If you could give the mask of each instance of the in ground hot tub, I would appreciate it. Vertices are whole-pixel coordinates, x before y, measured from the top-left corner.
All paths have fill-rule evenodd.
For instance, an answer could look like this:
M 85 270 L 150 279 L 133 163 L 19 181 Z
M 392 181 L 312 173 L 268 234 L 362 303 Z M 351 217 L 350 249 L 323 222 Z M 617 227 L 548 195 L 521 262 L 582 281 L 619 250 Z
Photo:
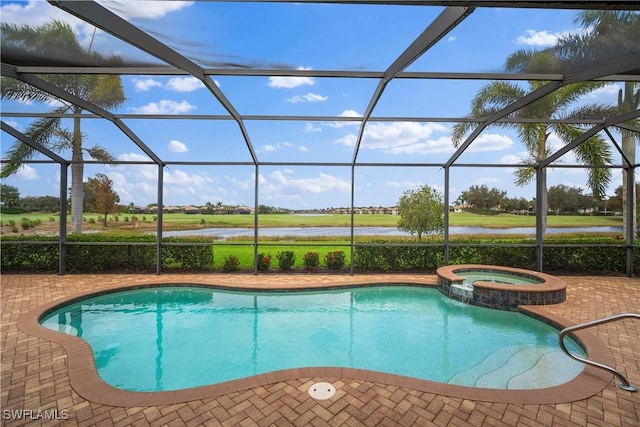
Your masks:
M 475 305 L 485 307 L 504 310 L 515 310 L 520 305 L 537 305 L 556 304 L 566 300 L 566 284 L 563 280 L 548 274 L 522 269 L 489 265 L 469 265 L 452 265 L 440 267 L 437 271 L 439 290 L 449 297 Z

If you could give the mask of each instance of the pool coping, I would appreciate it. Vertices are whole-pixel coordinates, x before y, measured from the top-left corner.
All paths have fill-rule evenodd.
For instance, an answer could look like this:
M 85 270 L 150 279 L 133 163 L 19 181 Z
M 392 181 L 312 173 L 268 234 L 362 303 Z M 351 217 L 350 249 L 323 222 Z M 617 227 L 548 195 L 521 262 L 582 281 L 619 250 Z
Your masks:
M 299 378 L 352 379 L 390 385 L 458 398 L 500 403 L 533 404 L 564 403 L 588 398 L 603 390 L 613 380 L 613 374 L 587 365 L 572 381 L 553 387 L 528 390 L 505 390 L 468 387 L 361 369 L 338 367 L 304 367 L 276 371 L 221 383 L 180 390 L 157 392 L 136 392 L 119 389 L 108 384 L 101 379 L 97 371 L 92 351 L 88 343 L 80 338 L 45 328 L 38 322 L 42 317 L 59 305 L 72 302 L 83 298 L 117 291 L 155 286 L 189 285 L 228 289 L 262 291 L 278 291 L 321 290 L 331 288 L 354 287 L 370 285 L 402 285 L 423 286 L 437 288 L 435 284 L 406 282 L 364 283 L 337 283 L 306 288 L 284 290 L 253 285 L 236 287 L 222 286 L 190 280 L 189 283 L 172 283 L 162 282 L 128 285 L 120 285 L 97 291 L 89 291 L 52 301 L 26 312 L 18 319 L 17 326 L 22 332 L 61 345 L 67 353 L 67 365 L 71 386 L 78 394 L 89 401 L 111 406 L 132 407 L 174 404 L 217 396 Z M 591 359 L 615 367 L 615 360 L 609 348 L 592 333 L 580 331 L 574 334 Z M 565 319 L 550 313 L 541 306 L 521 306 L 519 311 L 560 328 L 574 325 Z
M 466 302 L 464 295 L 458 295 L 451 290 L 454 286 L 463 282 L 465 272 L 480 270 L 511 274 L 517 276 L 536 278 L 541 282 L 532 284 L 508 284 L 479 280 L 474 282 L 471 294 L 467 299 L 469 303 L 481 307 L 504 310 L 516 310 L 523 305 L 543 305 L 563 303 L 566 299 L 566 281 L 552 275 L 536 271 L 512 267 L 484 264 L 456 264 L 439 267 L 436 272 L 439 289 L 447 296 Z

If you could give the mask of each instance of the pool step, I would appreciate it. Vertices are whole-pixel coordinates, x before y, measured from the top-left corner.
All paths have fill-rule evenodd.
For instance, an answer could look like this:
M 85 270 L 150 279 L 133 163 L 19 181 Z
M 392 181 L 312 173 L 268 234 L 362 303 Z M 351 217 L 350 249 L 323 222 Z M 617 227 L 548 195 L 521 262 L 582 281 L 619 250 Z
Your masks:
M 506 389 L 527 389 L 545 387 L 561 384 L 574 377 L 582 370 L 583 366 L 569 358 L 560 351 L 550 351 L 546 348 L 533 346 L 526 347 L 522 346 L 506 346 L 488 355 L 482 362 L 453 376 L 449 381 L 450 384 L 468 385 L 472 384 L 476 387 Z

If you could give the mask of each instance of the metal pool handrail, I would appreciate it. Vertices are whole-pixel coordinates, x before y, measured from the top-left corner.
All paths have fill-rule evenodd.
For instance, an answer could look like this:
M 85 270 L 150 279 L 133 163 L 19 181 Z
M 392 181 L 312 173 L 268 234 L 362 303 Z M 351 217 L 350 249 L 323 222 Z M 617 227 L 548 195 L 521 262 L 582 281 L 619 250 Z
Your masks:
M 613 368 L 606 365 L 583 358 L 575 355 L 569 352 L 564 343 L 564 337 L 569 333 L 590 327 L 606 323 L 625 318 L 633 318 L 640 319 L 640 314 L 630 313 L 624 313 L 592 321 L 565 328 L 559 333 L 559 344 L 562 350 L 570 357 L 585 364 L 606 370 L 616 376 L 621 382 L 615 385 L 619 388 L 631 392 L 636 392 L 637 388 L 629 383 L 627 379 L 619 372 Z

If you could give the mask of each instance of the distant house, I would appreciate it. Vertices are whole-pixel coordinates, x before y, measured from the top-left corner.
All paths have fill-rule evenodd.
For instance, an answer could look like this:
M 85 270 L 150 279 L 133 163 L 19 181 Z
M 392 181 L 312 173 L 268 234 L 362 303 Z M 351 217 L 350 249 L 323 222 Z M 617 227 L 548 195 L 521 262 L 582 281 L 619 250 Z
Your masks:
M 254 211 L 254 209 L 247 206 L 238 206 L 234 211 L 235 214 L 252 214 Z
M 187 214 L 200 214 L 201 212 L 199 208 L 194 206 L 188 206 L 184 207 L 184 213 Z
M 134 214 L 144 214 L 148 213 L 148 207 L 136 206 L 134 207 L 129 209 L 129 213 Z
M 163 211 L 166 213 L 179 213 L 181 210 L 182 209 L 176 206 L 168 206 L 163 209 Z

